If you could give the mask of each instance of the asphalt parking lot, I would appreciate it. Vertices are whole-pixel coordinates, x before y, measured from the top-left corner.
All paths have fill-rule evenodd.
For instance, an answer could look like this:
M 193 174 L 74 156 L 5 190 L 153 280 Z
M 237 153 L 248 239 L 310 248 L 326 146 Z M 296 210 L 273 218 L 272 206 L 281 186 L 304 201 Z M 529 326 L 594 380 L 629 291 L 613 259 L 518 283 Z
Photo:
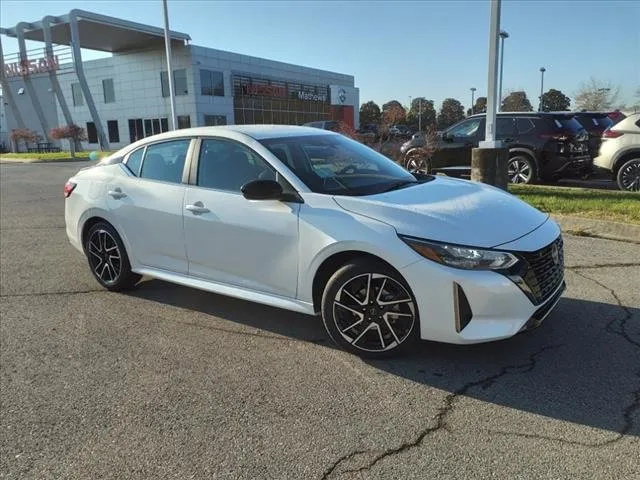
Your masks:
M 638 479 L 640 459 L 640 245 L 566 235 L 568 289 L 554 313 L 537 329 L 504 342 L 464 347 L 425 342 L 418 354 L 395 360 L 365 361 L 331 347 L 319 321 L 313 318 L 151 280 L 125 295 L 103 291 L 91 276 L 83 256 L 68 244 L 64 228 L 62 185 L 82 164 L 0 165 L 0 477 L 8 479 L 423 479 L 432 478 L 561 479 Z

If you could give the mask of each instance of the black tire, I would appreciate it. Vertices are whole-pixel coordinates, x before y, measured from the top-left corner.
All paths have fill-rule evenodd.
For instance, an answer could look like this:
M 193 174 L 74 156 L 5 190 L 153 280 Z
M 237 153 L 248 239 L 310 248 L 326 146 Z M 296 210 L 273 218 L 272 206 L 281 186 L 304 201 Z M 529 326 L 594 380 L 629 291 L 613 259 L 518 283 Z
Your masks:
M 531 184 L 535 183 L 538 177 L 537 166 L 535 160 L 529 156 L 524 154 L 517 154 L 510 157 L 508 163 L 508 177 L 509 183 L 520 184 Z
M 409 154 L 406 158 L 404 164 L 405 169 L 412 173 L 417 172 L 427 174 L 431 174 L 431 161 L 427 156 L 418 154 Z
M 616 178 L 617 183 L 620 190 L 634 192 L 640 192 L 640 158 L 635 158 L 627 161 L 621 166 L 617 173 Z
M 393 269 L 379 261 L 364 258 L 354 260 L 337 270 L 326 284 L 322 298 L 322 317 L 325 328 L 330 338 L 343 349 L 362 357 L 373 358 L 382 358 L 410 352 L 419 339 L 419 317 L 415 299 L 405 280 Z
M 86 234 L 84 248 L 92 274 L 103 287 L 111 291 L 121 291 L 134 287 L 141 278 L 141 275 L 132 272 L 127 253 L 121 238 L 113 227 L 108 222 L 99 222 L 92 226 Z

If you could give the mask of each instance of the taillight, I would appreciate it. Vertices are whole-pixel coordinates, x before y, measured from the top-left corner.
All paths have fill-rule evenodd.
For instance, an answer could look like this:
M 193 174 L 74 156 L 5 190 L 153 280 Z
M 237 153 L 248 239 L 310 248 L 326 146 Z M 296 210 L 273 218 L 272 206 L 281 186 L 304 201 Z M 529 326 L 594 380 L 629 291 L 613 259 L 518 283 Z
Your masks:
M 67 181 L 64 187 L 64 197 L 67 198 L 68 198 L 76 187 L 76 184 L 72 182 L 68 181 Z
M 602 135 L 603 138 L 617 138 L 623 135 L 623 132 L 611 130 L 605 130 Z

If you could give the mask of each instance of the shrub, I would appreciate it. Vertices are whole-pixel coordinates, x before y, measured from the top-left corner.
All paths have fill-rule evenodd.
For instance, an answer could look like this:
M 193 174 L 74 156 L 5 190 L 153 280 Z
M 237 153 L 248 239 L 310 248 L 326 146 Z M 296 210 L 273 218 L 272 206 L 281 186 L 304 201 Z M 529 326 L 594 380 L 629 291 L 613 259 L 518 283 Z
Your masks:
M 49 135 L 52 139 L 57 140 L 65 139 L 69 141 L 71 156 L 75 157 L 76 146 L 82 141 L 86 141 L 87 137 L 84 129 L 74 124 L 69 124 L 71 125 L 56 127 L 50 130 Z
M 38 133 L 32 130 L 24 128 L 25 129 L 12 129 L 10 135 L 11 142 L 15 144 L 17 149 L 19 150 L 19 142 L 22 141 L 24 142 L 25 148 L 28 148 L 28 144 L 37 142 L 41 137 Z

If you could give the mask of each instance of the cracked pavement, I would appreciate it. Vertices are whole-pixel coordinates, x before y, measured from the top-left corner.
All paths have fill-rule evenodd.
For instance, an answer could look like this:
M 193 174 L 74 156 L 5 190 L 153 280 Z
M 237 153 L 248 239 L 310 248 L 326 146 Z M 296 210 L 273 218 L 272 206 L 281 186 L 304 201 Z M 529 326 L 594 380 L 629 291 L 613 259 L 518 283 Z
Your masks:
M 313 318 L 151 280 L 126 295 L 102 291 L 89 274 L 85 259 L 68 244 L 64 231 L 62 185 L 83 164 L 76 164 L 0 165 L 0 479 L 148 478 L 161 479 L 309 479 L 542 478 L 619 479 L 638 478 L 640 451 L 640 245 L 581 237 L 565 236 L 568 289 L 557 308 L 539 328 L 506 341 L 474 346 L 455 346 L 424 342 L 420 351 L 406 358 L 367 362 L 331 347 L 320 322 Z

